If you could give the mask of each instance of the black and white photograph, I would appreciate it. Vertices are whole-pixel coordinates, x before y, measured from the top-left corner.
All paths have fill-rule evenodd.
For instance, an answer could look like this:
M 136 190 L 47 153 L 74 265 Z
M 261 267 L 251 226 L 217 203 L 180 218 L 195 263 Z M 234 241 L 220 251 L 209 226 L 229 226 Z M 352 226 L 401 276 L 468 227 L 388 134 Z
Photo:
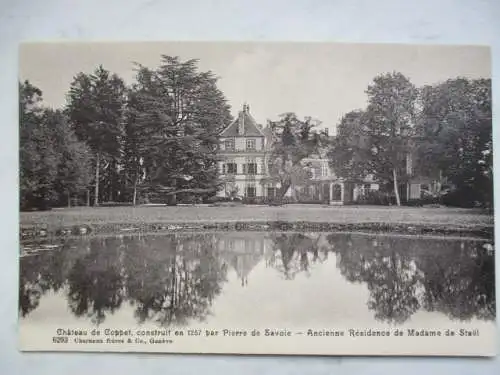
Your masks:
M 19 50 L 19 266 L 18 330 L 20 351 L 86 351 L 285 355 L 357 355 L 496 356 L 496 321 L 491 64 L 490 47 L 477 45 L 381 44 L 305 42 L 67 42 L 23 43 Z

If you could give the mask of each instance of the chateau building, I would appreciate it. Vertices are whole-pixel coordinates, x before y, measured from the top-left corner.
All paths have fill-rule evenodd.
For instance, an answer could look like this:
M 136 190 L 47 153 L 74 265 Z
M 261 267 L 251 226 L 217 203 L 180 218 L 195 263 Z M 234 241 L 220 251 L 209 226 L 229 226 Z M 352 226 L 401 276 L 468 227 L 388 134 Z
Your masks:
M 238 117 L 227 127 L 220 133 L 219 137 L 220 143 L 219 154 L 220 158 L 219 163 L 219 172 L 225 183 L 223 189 L 217 193 L 220 196 L 242 196 L 252 198 L 265 195 L 261 181 L 266 175 L 266 137 L 261 126 L 257 124 L 249 112 L 249 105 L 244 105 L 243 110 L 239 112 Z
M 223 188 L 217 194 L 221 197 L 270 198 L 275 196 L 279 188 L 275 183 L 268 182 L 268 173 L 267 168 L 270 149 L 272 142 L 270 129 L 257 123 L 250 113 L 249 106 L 245 104 L 235 120 L 219 134 L 220 147 L 219 152 L 219 172 L 224 184 Z M 342 204 L 348 195 L 344 193 L 344 182 L 333 174 L 327 159 L 324 155 L 317 155 L 303 160 L 304 166 L 308 168 L 311 178 L 305 186 L 291 186 L 285 196 L 299 202 L 314 201 L 330 204 Z
M 272 144 L 272 135 L 270 129 L 257 123 L 250 113 L 249 105 L 245 104 L 235 120 L 219 133 L 219 158 L 218 165 L 220 176 L 224 183 L 222 189 L 216 194 L 220 197 L 237 197 L 250 199 L 273 198 L 281 187 L 270 181 L 267 168 Z M 309 173 L 310 177 L 306 183 L 300 186 L 292 185 L 285 195 L 291 202 L 316 203 L 339 205 L 356 201 L 368 191 L 378 190 L 379 186 L 374 180 L 369 178 L 363 181 L 347 181 L 335 175 L 329 165 L 326 150 L 301 161 Z M 406 181 L 402 181 L 399 188 L 402 201 L 420 198 L 422 189 L 428 186 L 429 182 L 413 174 L 412 156 L 407 154 Z

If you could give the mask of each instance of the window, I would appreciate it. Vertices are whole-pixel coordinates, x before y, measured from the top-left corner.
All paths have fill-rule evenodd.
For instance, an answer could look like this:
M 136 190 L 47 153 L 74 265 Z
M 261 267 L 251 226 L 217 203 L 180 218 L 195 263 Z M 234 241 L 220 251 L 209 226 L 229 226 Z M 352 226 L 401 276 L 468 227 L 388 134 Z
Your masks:
M 313 168 L 313 178 L 318 178 L 322 176 L 322 171 L 321 167 L 316 166 L 314 167 Z
M 227 150 L 233 151 L 235 148 L 235 143 L 234 139 L 226 139 L 224 142 L 224 149 Z
M 267 165 L 266 173 L 270 173 L 271 170 L 271 172 L 274 171 L 274 167 L 273 169 L 274 164 L 270 161 L 269 162 L 268 160 Z
M 247 186 L 246 189 L 246 197 L 250 198 L 254 198 L 256 195 L 256 187 L 254 186 Z
M 274 187 L 268 187 L 267 190 L 267 197 L 275 197 L 276 195 L 276 188 Z
M 321 170 L 322 176 L 327 176 L 329 175 L 329 171 L 328 164 L 329 163 L 325 162 L 321 164 Z
M 257 164 L 255 163 L 248 163 L 246 166 L 246 173 L 250 175 L 256 175 L 257 173 Z
M 235 163 L 227 163 L 226 166 L 226 170 L 227 174 L 237 174 L 237 164 Z
M 247 139 L 246 142 L 246 149 L 249 150 L 255 150 L 256 148 L 256 140 L 254 139 Z

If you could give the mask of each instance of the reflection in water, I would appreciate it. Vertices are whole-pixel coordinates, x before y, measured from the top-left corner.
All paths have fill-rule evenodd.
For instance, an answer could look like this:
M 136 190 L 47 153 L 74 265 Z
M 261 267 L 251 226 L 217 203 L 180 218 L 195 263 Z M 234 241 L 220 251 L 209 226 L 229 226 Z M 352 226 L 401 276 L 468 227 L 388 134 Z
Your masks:
M 120 308 L 124 298 L 125 286 L 120 259 L 120 254 L 121 248 L 117 239 L 113 238 L 104 238 L 99 241 L 92 241 L 88 243 L 88 254 L 76 260 L 69 272 L 67 277 L 68 289 L 68 303 L 71 311 L 78 317 L 86 316 L 97 324 L 102 323 L 105 319 L 107 312 L 111 313 Z
M 283 275 L 286 280 L 293 280 L 298 273 L 303 272 L 309 276 L 311 265 L 320 261 L 319 248 L 319 243 L 321 235 L 314 239 L 301 233 L 282 233 L 271 236 L 274 246 L 273 251 L 267 264 L 275 268 Z
M 154 322 L 159 326 L 187 325 L 192 321 L 203 321 L 211 314 L 212 304 L 223 291 L 225 284 L 235 282 L 227 276 L 233 271 L 237 283 L 246 288 L 253 269 L 262 261 L 269 271 L 285 279 L 287 285 L 293 285 L 299 274 L 313 279 L 316 270 L 331 262 L 347 282 L 364 285 L 369 293 L 366 305 L 377 320 L 395 324 L 402 324 L 418 311 L 438 312 L 452 319 L 465 320 L 477 319 L 495 320 L 494 256 L 491 246 L 481 241 L 471 241 L 347 234 L 291 233 L 242 233 L 206 234 L 186 233 L 167 235 L 100 237 L 65 241 L 54 251 L 45 251 L 22 258 L 19 295 L 20 315 L 25 317 L 39 306 L 41 298 L 50 290 L 65 296 L 69 310 L 75 317 L 82 317 L 97 325 L 104 322 L 107 317 L 127 305 L 132 306 L 137 323 Z M 343 285 L 326 285 L 317 293 L 326 296 L 332 288 L 342 288 Z M 271 293 L 266 287 L 260 293 Z M 288 298 L 285 292 L 278 298 Z
M 135 306 L 135 316 L 140 323 L 153 319 L 162 326 L 175 325 L 186 325 L 189 319 L 203 320 L 209 312 L 213 300 L 221 291 L 221 285 L 226 279 L 227 264 L 218 256 L 215 236 L 195 235 L 188 237 L 173 236 L 165 237 L 146 237 L 134 238 L 128 237 L 125 242 L 127 251 L 124 264 L 125 268 L 127 292 L 131 304 Z
M 21 316 L 25 316 L 38 307 L 41 298 L 47 291 L 52 290 L 57 292 L 62 286 L 64 282 L 63 270 L 64 264 L 64 259 L 61 255 L 64 248 L 57 252 L 45 252 L 35 256 L 26 257 L 22 259 L 21 266 L 19 289 L 19 298 L 20 312 Z
M 370 293 L 369 308 L 375 312 L 375 317 L 379 320 L 396 323 L 404 323 L 419 309 L 444 313 L 452 319 L 469 320 L 473 318 L 493 320 L 495 315 L 494 257 L 492 251 L 481 241 L 439 240 L 421 238 L 379 237 L 348 235 L 331 235 L 327 238 L 337 255 L 338 269 L 348 281 L 366 283 Z

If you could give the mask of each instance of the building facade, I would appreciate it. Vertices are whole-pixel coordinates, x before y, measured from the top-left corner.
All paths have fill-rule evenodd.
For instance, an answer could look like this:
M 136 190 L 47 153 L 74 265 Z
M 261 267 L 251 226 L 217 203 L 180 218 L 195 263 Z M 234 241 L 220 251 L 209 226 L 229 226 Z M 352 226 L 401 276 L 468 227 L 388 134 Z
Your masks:
M 267 167 L 272 140 L 270 130 L 258 124 L 250 113 L 249 106 L 245 104 L 235 120 L 219 133 L 219 159 L 218 163 L 219 173 L 223 182 L 223 187 L 218 193 L 218 197 L 265 198 L 271 198 L 276 195 L 280 186 L 273 182 L 269 182 Z M 344 181 L 336 177 L 330 167 L 327 158 L 322 155 L 316 155 L 301 161 L 310 174 L 310 178 L 305 186 L 291 186 L 285 196 L 296 202 L 319 202 L 329 204 L 342 204 L 347 196 L 344 192 Z
M 275 197 L 280 187 L 274 182 L 270 182 L 268 171 L 268 163 L 273 141 L 270 129 L 262 126 L 257 123 L 250 113 L 249 106 L 245 104 L 235 120 L 219 133 L 219 158 L 218 165 L 220 178 L 223 182 L 222 189 L 216 194 L 220 197 L 234 197 L 253 199 Z M 331 168 L 325 151 L 302 160 L 302 164 L 309 174 L 310 178 L 302 185 L 292 185 L 285 194 L 290 202 L 305 203 L 318 203 L 336 205 L 340 205 L 358 201 L 368 192 L 379 190 L 379 186 L 374 179 L 368 178 L 363 181 L 348 181 L 337 177 Z M 406 172 L 399 187 L 402 202 L 413 199 L 419 199 L 422 195 L 422 191 L 435 190 L 427 188 L 434 185 L 433 181 L 422 178 L 414 174 L 412 156 L 407 154 Z
M 218 160 L 219 173 L 224 183 L 223 189 L 218 192 L 218 196 L 227 197 L 247 197 L 251 198 L 263 196 L 265 195 L 261 181 L 266 176 L 266 137 L 261 126 L 259 126 L 250 114 L 248 105 L 244 105 L 243 110 L 238 113 L 238 117 L 227 127 L 219 134 L 219 162 Z

